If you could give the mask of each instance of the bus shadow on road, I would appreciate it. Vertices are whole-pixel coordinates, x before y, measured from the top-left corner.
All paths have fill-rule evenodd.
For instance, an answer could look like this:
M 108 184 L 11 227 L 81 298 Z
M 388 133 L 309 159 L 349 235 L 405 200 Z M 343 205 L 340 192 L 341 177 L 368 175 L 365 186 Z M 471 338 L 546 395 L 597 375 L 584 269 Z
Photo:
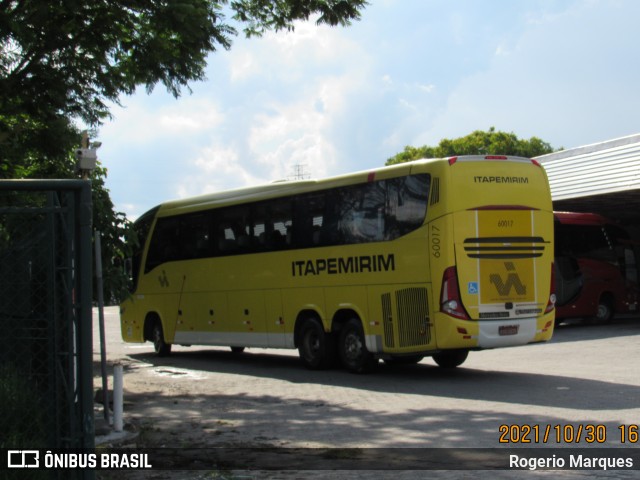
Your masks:
M 129 356 L 135 361 L 148 364 L 160 374 L 170 372 L 171 368 L 198 372 L 205 375 L 225 374 L 238 375 L 243 382 L 264 378 L 294 384 L 311 384 L 398 394 L 407 394 L 475 401 L 504 403 L 597 411 L 602 410 L 620 410 L 636 408 L 640 397 L 640 386 L 606 381 L 565 376 L 558 372 L 542 371 L 538 373 L 490 370 L 473 368 L 473 359 L 457 369 L 441 369 L 426 359 L 416 365 L 398 366 L 381 363 L 375 372 L 365 375 L 355 375 L 340 369 L 321 370 L 315 371 L 305 369 L 298 358 L 290 354 L 266 353 L 264 349 L 254 354 L 251 349 L 241 354 L 234 353 L 220 349 L 200 349 L 191 351 L 186 350 L 174 353 L 171 357 L 160 358 L 151 353 L 140 353 Z

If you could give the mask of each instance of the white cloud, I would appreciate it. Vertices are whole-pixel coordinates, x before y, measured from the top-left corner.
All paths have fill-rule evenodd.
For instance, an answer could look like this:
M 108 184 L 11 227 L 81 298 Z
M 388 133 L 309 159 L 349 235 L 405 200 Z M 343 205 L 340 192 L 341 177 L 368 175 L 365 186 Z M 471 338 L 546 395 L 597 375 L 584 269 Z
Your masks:
M 348 110 L 352 96 L 362 90 L 365 79 L 358 74 L 348 72 L 340 76 L 319 77 L 285 102 L 270 104 L 268 111 L 257 114 L 252 118 L 248 144 L 250 151 L 256 162 L 273 172 L 273 177 L 290 177 L 293 166 L 297 164 L 308 165 L 310 173 L 316 178 L 329 175 L 339 162 L 340 155 L 333 133 L 349 114 Z
M 362 47 L 346 36 L 344 29 L 338 29 L 325 26 L 316 26 L 314 18 L 306 22 L 296 22 L 294 31 L 268 32 L 260 39 L 239 40 L 233 47 L 233 53 L 228 55 L 231 82 L 248 82 L 258 79 L 262 85 L 274 85 L 278 88 L 297 82 L 305 82 L 317 72 L 326 73 L 332 69 L 342 70 L 346 67 L 352 67 L 364 57 Z
M 196 159 L 194 163 L 198 168 L 208 174 L 221 171 L 229 171 L 229 167 L 233 165 L 238 164 L 239 158 L 238 152 L 229 147 L 222 147 L 218 148 L 214 147 L 209 147 L 204 150 L 201 156 Z
M 179 135 L 193 135 L 215 127 L 223 122 L 224 118 L 215 102 L 210 98 L 196 98 L 186 95 L 178 100 L 171 98 L 167 102 L 168 93 L 158 93 L 150 100 L 149 98 L 131 97 L 123 101 L 124 107 L 115 107 L 112 111 L 115 119 L 104 126 L 100 133 L 101 137 L 117 138 L 119 142 L 126 142 L 130 144 L 149 144 Z M 153 98 L 159 100 L 158 104 L 153 104 Z
M 182 198 L 234 188 L 264 183 L 264 179 L 255 176 L 252 172 L 252 165 L 241 160 L 237 151 L 231 147 L 214 145 L 202 149 L 198 157 L 190 164 L 194 167 L 176 183 L 175 196 Z
M 140 94 L 124 99 L 127 109 L 114 108 L 115 120 L 101 129 L 101 156 L 110 170 L 109 185 L 117 205 L 137 205 L 138 212 L 170 198 L 267 182 L 291 176 L 295 163 L 306 165 L 314 178 L 378 166 L 408 145 L 436 144 L 443 138 L 453 138 L 492 126 L 525 137 L 536 135 L 556 146 L 576 146 L 635 132 L 640 100 L 636 92 L 640 79 L 633 48 L 639 41 L 634 22 L 640 12 L 638 4 L 631 1 L 510 2 L 482 5 L 472 0 L 445 3 L 403 0 L 374 2 L 365 10 L 361 21 L 348 28 L 317 27 L 313 20 L 297 24 L 295 32 L 267 33 L 263 38 L 237 38 L 232 49 L 209 57 L 208 81 L 191 85 L 194 93 L 176 100 L 159 89 L 150 96 Z
M 196 109 L 187 104 L 179 108 L 175 108 L 173 112 L 166 112 L 159 117 L 158 124 L 162 127 L 161 130 L 167 132 L 175 132 L 179 134 L 187 133 L 193 133 L 214 128 L 223 121 L 222 115 L 216 111 L 215 107 L 207 104 L 198 104 Z
M 320 62 L 324 63 L 338 60 L 346 54 L 350 47 L 346 42 L 342 31 L 325 26 L 317 26 L 315 17 L 308 21 L 296 23 L 294 32 L 269 32 L 265 37 L 270 48 L 276 47 L 278 54 L 278 62 L 297 66 L 302 58 L 308 62 Z
M 363 90 L 370 82 L 368 74 L 368 56 L 354 43 L 343 35 L 344 30 L 316 26 L 311 22 L 297 24 L 295 32 L 269 33 L 255 42 L 241 41 L 227 58 L 230 84 L 225 87 L 233 101 L 222 112 L 226 120 L 217 131 L 210 132 L 214 147 L 202 147 L 194 154 L 198 160 L 188 162 L 192 169 L 182 177 L 180 191 L 182 195 L 193 190 L 218 189 L 262 183 L 289 177 L 293 174 L 295 165 L 305 165 L 308 172 L 316 178 L 329 175 L 338 164 L 339 155 L 332 133 L 345 116 L 352 95 Z M 203 179 L 213 170 L 217 179 L 214 183 Z M 251 95 L 239 96 L 235 92 L 251 90 Z
M 259 62 L 256 53 L 249 50 L 244 50 L 236 53 L 232 58 L 230 65 L 230 75 L 231 81 L 240 81 L 250 77 L 259 73 Z

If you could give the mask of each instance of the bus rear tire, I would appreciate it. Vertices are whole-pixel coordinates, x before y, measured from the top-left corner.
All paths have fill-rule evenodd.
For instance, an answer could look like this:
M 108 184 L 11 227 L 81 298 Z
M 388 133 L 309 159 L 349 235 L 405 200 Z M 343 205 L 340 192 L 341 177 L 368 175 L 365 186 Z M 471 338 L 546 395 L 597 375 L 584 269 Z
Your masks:
M 442 368 L 449 369 L 455 368 L 461 365 L 467 359 L 468 355 L 468 350 L 451 350 L 449 351 L 444 351 L 440 353 L 433 355 L 433 358 L 437 365 Z
M 307 319 L 302 325 L 300 331 L 299 346 L 298 344 L 299 355 L 305 367 L 315 370 L 330 368 L 335 362 L 335 340 L 333 335 L 325 333 L 324 328 L 318 319 Z
M 598 303 L 597 311 L 595 317 L 595 321 L 599 323 L 610 323 L 613 317 L 613 313 L 612 301 L 607 295 L 601 297 Z
M 353 373 L 368 373 L 375 369 L 378 363 L 378 359 L 373 356 L 367 349 L 363 329 L 360 321 L 354 318 L 346 322 L 340 331 L 339 350 L 341 360 L 344 367 L 349 371 Z
M 165 342 L 162 325 L 160 320 L 156 320 L 152 328 L 152 340 L 156 354 L 160 357 L 165 357 L 170 355 L 171 351 L 172 345 Z

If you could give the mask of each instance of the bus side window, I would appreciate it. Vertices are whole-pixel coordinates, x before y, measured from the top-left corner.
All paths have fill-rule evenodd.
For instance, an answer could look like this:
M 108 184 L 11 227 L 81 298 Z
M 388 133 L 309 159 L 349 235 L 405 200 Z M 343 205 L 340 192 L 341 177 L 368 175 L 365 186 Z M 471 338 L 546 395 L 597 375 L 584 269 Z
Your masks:
M 216 235 L 218 242 L 218 251 L 221 256 L 228 255 L 235 251 L 236 244 L 235 237 L 233 230 L 230 226 L 223 226 L 218 230 L 218 234 Z
M 385 227 L 384 211 L 386 192 L 385 181 L 374 182 L 342 188 L 338 193 L 340 209 L 337 223 L 340 236 L 336 239 L 337 243 L 351 244 L 382 240 Z
M 250 222 L 249 209 L 248 205 L 242 205 L 235 207 L 229 207 L 219 210 L 217 216 L 215 224 L 218 255 L 224 256 L 245 253 L 249 253 L 252 249 L 252 245 L 251 230 L 252 226 Z
M 406 234 L 418 228 L 424 221 L 426 215 L 430 184 L 430 176 L 427 174 L 419 174 L 395 179 L 391 182 L 388 191 L 388 215 L 391 226 L 388 230 L 384 238 L 389 240 Z
M 268 251 L 290 248 L 290 235 L 292 223 L 292 200 L 288 198 L 270 201 L 268 207 L 268 216 L 266 232 L 266 247 Z
M 179 258 L 179 217 L 166 217 L 157 219 L 155 228 L 153 232 L 145 267 L 145 274 L 154 268 L 163 263 L 175 260 Z
M 384 240 L 392 240 L 400 236 L 401 227 L 398 212 L 404 203 L 402 189 L 403 191 L 404 179 L 402 178 L 395 178 L 387 181 L 387 192 L 385 204 L 385 216 L 386 220 L 385 225 Z
M 205 213 L 188 214 L 183 217 L 180 226 L 178 243 L 179 242 L 181 251 L 179 255 L 179 259 L 185 259 L 204 258 L 212 255 L 210 236 L 210 216 Z
M 324 192 L 316 193 L 306 194 L 296 198 L 293 204 L 293 215 L 291 226 L 287 232 L 287 248 L 305 248 L 319 246 L 324 243 L 322 237 L 325 215 L 325 196 Z
M 237 241 L 236 234 L 232 226 L 232 220 L 231 209 L 224 208 L 216 211 L 214 216 L 213 225 L 214 234 L 215 239 L 214 244 L 216 256 L 225 256 L 234 254 L 237 248 Z
M 271 251 L 286 249 L 362 243 L 394 239 L 419 227 L 424 220 L 428 201 L 430 177 L 426 173 L 387 180 L 382 180 L 296 196 L 222 208 L 212 212 L 199 212 L 158 219 L 152 237 L 145 267 L 145 273 L 163 263 L 171 261 Z

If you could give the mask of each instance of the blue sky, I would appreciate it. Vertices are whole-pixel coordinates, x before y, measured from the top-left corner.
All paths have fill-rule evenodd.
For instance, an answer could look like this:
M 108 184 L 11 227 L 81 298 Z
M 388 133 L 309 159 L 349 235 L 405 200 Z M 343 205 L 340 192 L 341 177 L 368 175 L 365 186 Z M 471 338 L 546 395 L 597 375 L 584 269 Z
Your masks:
M 261 38 L 236 38 L 231 49 L 210 55 L 206 81 L 195 83 L 177 101 L 159 85 L 150 96 L 143 90 L 121 99 L 122 107 L 112 107 L 113 118 L 99 129 L 99 159 L 108 170 L 107 187 L 117 208 L 133 219 L 163 201 L 227 189 L 266 183 L 293 176 L 295 164 L 304 165 L 307 173 L 316 178 L 379 167 L 406 146 L 436 145 L 443 138 L 455 138 L 493 126 L 523 138 L 538 136 L 556 148 L 569 148 L 640 133 L 640 27 L 640 1 L 626 0 L 371 0 L 360 21 L 347 28 L 317 27 L 313 21 L 296 25 L 295 32 L 270 33 Z

